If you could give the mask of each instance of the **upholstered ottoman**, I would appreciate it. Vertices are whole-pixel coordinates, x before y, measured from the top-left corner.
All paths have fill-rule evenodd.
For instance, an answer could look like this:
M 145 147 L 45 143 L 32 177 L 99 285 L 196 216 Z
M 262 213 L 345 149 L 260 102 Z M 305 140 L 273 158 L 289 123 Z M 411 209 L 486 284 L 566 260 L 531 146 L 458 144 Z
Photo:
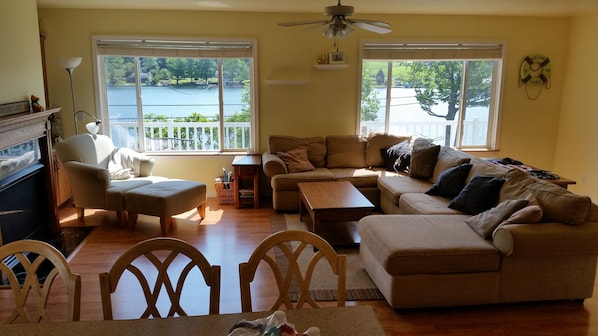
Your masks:
M 128 215 L 128 227 L 133 230 L 136 224 L 138 214 L 142 214 L 160 217 L 160 223 L 163 236 L 171 226 L 173 215 L 179 214 L 197 207 L 201 219 L 205 218 L 206 194 L 206 185 L 198 182 L 183 180 L 167 180 L 136 188 L 125 193 L 125 204 Z

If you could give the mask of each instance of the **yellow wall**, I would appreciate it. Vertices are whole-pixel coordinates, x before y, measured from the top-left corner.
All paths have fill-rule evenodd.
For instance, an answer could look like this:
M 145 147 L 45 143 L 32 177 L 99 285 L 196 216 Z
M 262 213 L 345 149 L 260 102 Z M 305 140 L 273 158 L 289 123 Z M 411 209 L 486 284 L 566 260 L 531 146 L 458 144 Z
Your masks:
M 78 108 L 95 113 L 94 87 L 90 43 L 92 34 L 146 35 L 214 37 L 254 37 L 258 39 L 259 121 L 260 147 L 265 150 L 267 136 L 271 134 L 286 134 L 300 136 L 339 134 L 351 134 L 355 132 L 358 101 L 358 44 L 360 40 L 422 41 L 501 41 L 506 43 L 507 51 L 500 135 L 500 152 L 482 154 L 496 157 L 509 156 L 549 169 L 553 168 L 561 100 L 566 67 L 570 25 L 570 19 L 564 18 L 392 15 L 363 16 L 388 21 L 393 25 L 393 33 L 382 36 L 358 30 L 348 39 L 340 41 L 339 47 L 347 52 L 349 67 L 343 70 L 318 70 L 313 67 L 317 54 L 333 49 L 332 40 L 321 37 L 318 30 L 306 31 L 300 28 L 284 28 L 277 26 L 278 22 L 313 18 L 313 14 L 279 14 L 235 13 L 188 11 L 148 11 L 39 9 L 39 13 L 48 36 L 47 42 L 48 72 L 51 101 L 63 106 L 63 120 L 67 134 L 73 134 L 73 125 L 68 76 L 53 60 L 63 56 L 76 55 L 83 56 L 83 62 L 74 74 Z M 520 63 L 525 55 L 539 53 L 549 56 L 553 65 L 552 89 L 544 91 L 539 100 L 528 100 L 517 82 Z M 156 173 L 171 176 L 179 176 L 211 182 L 225 164 L 230 168 L 231 157 L 223 155 L 214 165 L 212 158 L 198 157 L 178 158 L 186 164 L 166 163 L 167 158 L 159 156 Z M 286 77 L 311 79 L 308 85 L 269 85 L 266 80 Z
M 0 53 L 0 104 L 29 100 L 30 95 L 34 94 L 41 98 L 40 104 L 45 105 L 42 65 L 40 49 L 37 10 L 35 0 L 11 0 L 2 2 L 0 9 L 4 14 L 0 20 L 0 40 L 1 44 Z
M 591 196 L 594 200 L 598 198 L 598 178 L 596 174 L 598 170 L 598 156 L 596 148 L 598 141 L 598 95 L 597 91 L 598 67 L 598 40 L 596 36 L 598 29 L 598 14 L 580 16 L 572 20 L 567 72 L 567 76 L 564 85 L 557 146 L 555 160 L 555 170 L 566 172 L 568 177 L 577 181 L 577 185 L 570 187 L 572 191 Z

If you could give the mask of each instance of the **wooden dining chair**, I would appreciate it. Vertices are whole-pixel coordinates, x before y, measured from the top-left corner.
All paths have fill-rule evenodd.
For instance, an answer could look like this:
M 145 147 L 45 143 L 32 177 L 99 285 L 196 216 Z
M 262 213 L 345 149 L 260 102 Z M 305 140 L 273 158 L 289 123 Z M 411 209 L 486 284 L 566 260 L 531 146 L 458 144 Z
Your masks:
M 111 296 L 115 292 L 122 275 L 127 271 L 134 275 L 142 290 L 147 306 L 139 318 L 162 317 L 158 308 L 158 300 L 162 290 L 164 288 L 170 302 L 170 307 L 166 316 L 184 316 L 188 315 L 181 305 L 181 300 L 183 288 L 192 271 L 196 268 L 201 272 L 205 284 L 209 289 L 209 314 L 219 314 L 220 288 L 220 277 L 221 269 L 219 265 L 211 265 L 202 253 L 193 246 L 186 242 L 176 238 L 168 237 L 161 237 L 145 240 L 135 245 L 120 256 L 109 271 L 99 274 L 101 296 L 104 319 L 109 320 L 113 319 L 112 303 Z M 149 273 L 158 271 L 155 279 L 149 279 Z M 182 268 L 178 270 L 179 264 L 175 259 L 179 261 L 183 260 Z M 139 265 L 134 265 L 135 261 L 139 261 Z M 152 267 L 151 271 L 145 267 Z M 176 266 L 177 270 L 173 271 Z
M 275 310 L 284 305 L 285 309 L 300 309 L 305 304 L 315 308 L 321 307 L 310 293 L 310 286 L 314 270 L 317 264 L 322 260 L 328 263 L 332 272 L 337 276 L 337 306 L 345 306 L 346 268 L 346 255 L 339 254 L 321 237 L 308 231 L 284 230 L 273 234 L 264 239 L 255 249 L 247 262 L 239 264 L 239 269 L 242 312 L 252 312 L 251 283 L 255 277 L 258 266 L 264 262 L 271 270 L 275 278 L 278 289 L 278 297 L 270 309 Z M 305 271 L 301 270 L 298 259 L 304 253 L 311 253 L 314 255 L 308 261 Z M 278 249 L 279 255 L 278 259 L 282 259 L 287 266 L 285 271 L 277 261 L 275 256 Z M 290 290 L 295 281 L 298 292 L 296 300 Z
M 2 285 L 2 287 L 11 289 L 14 297 L 14 309 L 11 314 L 2 320 L 0 324 L 51 322 L 52 318 L 47 305 L 49 296 L 53 288 L 60 288 L 55 279 L 60 278 L 65 289 L 67 298 L 67 321 L 78 321 L 80 317 L 81 285 L 81 280 L 79 275 L 72 272 L 65 258 L 61 252 L 51 245 L 42 241 L 25 239 L 12 242 L 0 247 L 0 273 L 3 279 L 7 279 L 9 285 Z

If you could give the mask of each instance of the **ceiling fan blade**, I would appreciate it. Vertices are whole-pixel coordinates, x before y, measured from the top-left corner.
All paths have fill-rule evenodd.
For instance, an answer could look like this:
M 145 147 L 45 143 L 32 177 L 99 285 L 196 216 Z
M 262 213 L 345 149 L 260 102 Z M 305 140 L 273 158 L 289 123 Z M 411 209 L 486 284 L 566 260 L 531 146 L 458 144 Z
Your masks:
M 278 25 L 285 27 L 302 25 L 321 24 L 325 24 L 329 22 L 329 20 L 324 20 L 318 19 L 320 20 L 310 20 L 302 21 L 288 22 L 278 23 Z
M 356 27 L 366 30 L 374 32 L 380 34 L 386 34 L 392 31 L 390 28 L 390 24 L 381 21 L 367 20 L 355 19 L 347 20 L 347 22 Z

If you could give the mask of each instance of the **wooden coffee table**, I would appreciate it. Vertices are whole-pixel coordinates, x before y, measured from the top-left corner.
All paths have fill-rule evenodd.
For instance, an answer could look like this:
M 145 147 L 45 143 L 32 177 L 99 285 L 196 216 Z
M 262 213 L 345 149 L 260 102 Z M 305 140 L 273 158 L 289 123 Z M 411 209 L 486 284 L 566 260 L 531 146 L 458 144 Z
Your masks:
M 335 222 L 346 222 L 357 221 L 372 212 L 375 207 L 362 193 L 349 182 L 345 181 L 333 181 L 331 182 L 306 182 L 298 183 L 300 199 L 300 219 L 304 221 L 308 218 L 304 217 L 306 213 L 311 221 L 311 231 L 321 236 L 321 227 L 322 223 Z

